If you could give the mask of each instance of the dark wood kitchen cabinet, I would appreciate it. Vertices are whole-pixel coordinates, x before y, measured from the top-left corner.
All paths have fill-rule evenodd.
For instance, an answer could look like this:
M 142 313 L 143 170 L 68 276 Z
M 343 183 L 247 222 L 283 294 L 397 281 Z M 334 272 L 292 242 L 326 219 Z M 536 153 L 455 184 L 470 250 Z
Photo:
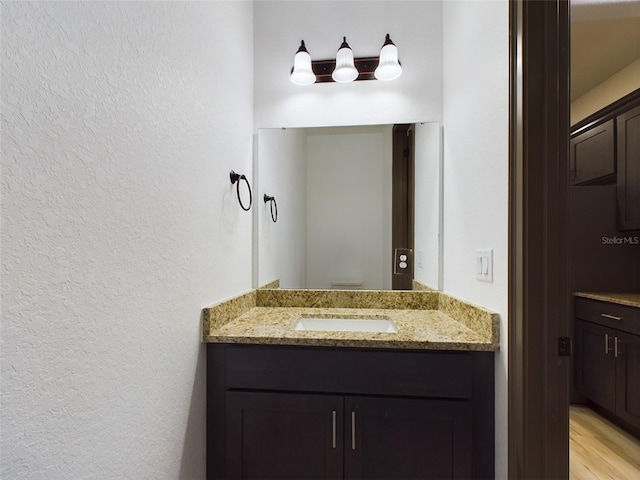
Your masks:
M 613 119 L 591 128 L 571 138 L 570 145 L 570 176 L 572 185 L 606 184 L 614 182 L 616 171 L 615 142 L 615 124 Z
M 631 231 L 640 230 L 640 88 L 630 94 L 586 118 L 572 127 L 570 143 L 570 171 L 571 185 L 578 186 L 603 185 L 616 185 L 617 197 L 617 226 L 620 231 Z
M 207 477 L 222 479 L 305 479 L 309 478 L 354 479 L 445 479 L 494 478 L 494 391 L 493 352 L 450 352 L 354 349 L 344 348 L 209 344 L 207 348 Z
M 626 422 L 640 429 L 640 337 L 622 332 L 616 332 L 617 349 L 616 380 L 616 406 L 615 410 L 616 414 Z
M 615 395 L 616 385 L 616 360 L 613 354 L 613 343 L 615 336 L 612 329 L 581 320 L 576 320 L 575 326 L 576 344 L 576 389 L 594 402 L 611 411 L 615 411 L 616 399 Z
M 612 414 L 625 425 L 638 432 L 640 428 L 640 334 L 640 309 L 633 307 L 580 298 L 576 298 L 576 308 L 575 337 L 576 343 L 575 386 L 577 391 Z
M 618 223 L 620 230 L 640 230 L 640 106 L 620 115 L 616 119 L 617 141 L 617 166 L 618 170 L 617 187 Z

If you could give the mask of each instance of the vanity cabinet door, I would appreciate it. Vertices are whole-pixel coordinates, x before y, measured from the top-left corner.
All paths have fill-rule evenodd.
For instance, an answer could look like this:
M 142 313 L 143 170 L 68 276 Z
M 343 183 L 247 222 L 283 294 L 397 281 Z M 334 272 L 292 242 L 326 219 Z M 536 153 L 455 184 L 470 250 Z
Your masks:
M 281 394 L 254 392 L 226 392 L 226 479 L 335 479 L 343 477 L 343 452 L 342 425 L 343 398 L 339 396 L 298 394 Z
M 575 368 L 576 390 L 611 412 L 615 411 L 616 398 L 616 360 L 614 350 L 615 335 L 613 330 L 596 324 L 576 319 L 575 325 L 576 341 L 576 357 Z
M 617 379 L 616 383 L 617 387 L 616 398 L 616 415 L 635 427 L 640 428 L 640 337 L 622 332 L 616 332 L 616 373 Z
M 363 397 L 345 397 L 344 437 L 345 441 L 345 479 L 464 479 L 472 478 L 471 407 L 469 402 L 436 400 Z

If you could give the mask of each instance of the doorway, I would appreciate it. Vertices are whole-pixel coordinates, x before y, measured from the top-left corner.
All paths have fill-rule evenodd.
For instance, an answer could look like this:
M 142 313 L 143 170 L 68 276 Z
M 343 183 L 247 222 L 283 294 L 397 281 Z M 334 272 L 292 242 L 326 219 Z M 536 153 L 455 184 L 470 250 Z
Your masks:
M 591 309 L 626 308 L 609 300 L 619 301 L 628 292 L 640 292 L 640 250 L 636 245 L 608 243 L 606 239 L 635 239 L 628 221 L 635 217 L 626 213 L 625 204 L 628 174 L 623 166 L 628 145 L 624 138 L 636 136 L 638 127 L 629 132 L 628 114 L 640 101 L 637 66 L 640 62 L 640 5 L 630 9 L 619 3 L 597 4 L 571 3 L 570 122 L 571 126 L 570 157 L 571 178 L 569 192 L 570 291 L 572 295 L 570 325 L 575 345 L 570 384 L 570 433 L 569 442 L 570 478 L 640 478 L 640 402 L 635 387 L 639 373 L 633 369 L 637 338 L 612 327 L 626 328 L 620 324 L 602 325 L 603 316 L 589 317 L 586 312 Z M 602 292 L 607 293 L 596 301 L 587 297 Z M 638 189 L 638 179 L 633 179 L 629 186 Z
M 542 2 L 517 0 L 510 3 L 511 61 L 510 203 L 509 316 L 509 370 L 508 374 L 509 404 L 509 478 L 519 479 L 550 478 L 566 479 L 569 475 L 568 423 L 570 372 L 569 356 L 562 356 L 562 337 L 572 337 L 570 322 L 572 300 L 569 270 L 569 161 L 569 63 L 570 41 L 569 2 L 565 0 Z

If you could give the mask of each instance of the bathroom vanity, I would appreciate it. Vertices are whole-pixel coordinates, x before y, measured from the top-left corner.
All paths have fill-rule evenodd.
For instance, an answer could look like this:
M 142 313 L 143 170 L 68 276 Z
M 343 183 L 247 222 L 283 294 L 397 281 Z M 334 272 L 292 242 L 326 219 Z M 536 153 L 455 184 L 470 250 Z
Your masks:
M 207 346 L 207 478 L 271 478 L 276 479 L 337 478 L 494 478 L 494 353 L 498 348 L 498 315 L 435 292 L 349 292 L 307 291 L 299 296 L 293 291 L 257 291 L 232 305 L 206 308 L 203 316 Z M 326 330 L 295 330 L 298 319 L 311 316 L 333 322 Z M 366 331 L 381 321 L 391 322 L 397 332 Z M 341 331 L 340 320 L 348 319 Z M 362 330 L 352 327 L 361 322 Z

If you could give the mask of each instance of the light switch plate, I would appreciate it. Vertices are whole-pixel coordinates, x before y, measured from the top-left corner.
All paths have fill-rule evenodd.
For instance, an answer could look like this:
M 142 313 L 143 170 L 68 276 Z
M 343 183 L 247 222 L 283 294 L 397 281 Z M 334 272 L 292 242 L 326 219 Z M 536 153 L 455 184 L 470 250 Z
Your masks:
M 482 281 L 489 282 L 493 282 L 493 249 L 479 249 L 476 253 L 476 276 L 477 280 Z

